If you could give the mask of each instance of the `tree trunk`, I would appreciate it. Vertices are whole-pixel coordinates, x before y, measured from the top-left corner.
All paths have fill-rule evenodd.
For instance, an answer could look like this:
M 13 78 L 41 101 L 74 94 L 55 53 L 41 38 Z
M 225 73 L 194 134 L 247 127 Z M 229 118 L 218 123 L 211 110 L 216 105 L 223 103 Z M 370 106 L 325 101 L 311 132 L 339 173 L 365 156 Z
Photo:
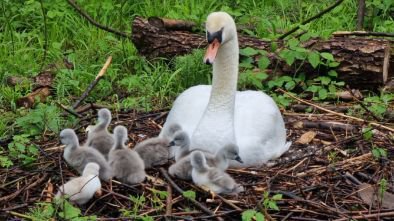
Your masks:
M 394 41 L 383 39 L 376 39 L 352 37 L 334 37 L 328 40 L 313 39 L 303 43 L 306 48 L 320 52 L 327 52 L 333 54 L 334 59 L 341 64 L 335 69 L 337 71 L 339 80 L 342 80 L 352 87 L 359 88 L 375 89 L 383 85 L 386 81 L 394 76 L 394 50 L 392 47 Z M 207 46 L 206 40 L 204 34 L 198 34 L 187 31 L 182 31 L 171 29 L 166 29 L 165 26 L 155 26 L 148 21 L 137 16 L 133 22 L 133 31 L 132 40 L 140 54 L 150 58 L 157 57 L 164 57 L 169 58 L 190 53 L 193 49 L 204 48 Z M 300 63 L 290 66 L 278 57 L 277 52 L 283 48 L 283 41 L 279 41 L 275 42 L 278 48 L 275 52 L 271 52 L 271 46 L 273 42 L 263 40 L 246 36 L 239 35 L 240 48 L 251 47 L 268 51 L 268 57 L 272 63 L 267 69 L 275 69 L 274 74 L 279 75 L 283 74 L 292 75 L 297 71 L 307 73 L 307 76 L 314 77 L 320 74 L 327 72 L 326 68 L 313 69 L 307 61 L 299 68 Z

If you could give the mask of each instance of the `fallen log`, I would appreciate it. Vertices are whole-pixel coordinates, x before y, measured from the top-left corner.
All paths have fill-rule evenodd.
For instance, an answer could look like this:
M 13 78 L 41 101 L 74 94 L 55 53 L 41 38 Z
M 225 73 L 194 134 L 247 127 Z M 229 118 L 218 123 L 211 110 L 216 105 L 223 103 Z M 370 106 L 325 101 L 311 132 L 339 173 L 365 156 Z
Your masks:
M 340 64 L 336 69 L 339 79 L 344 81 L 353 88 L 360 88 L 375 89 L 384 85 L 387 81 L 394 77 L 394 41 L 386 39 L 375 39 L 355 37 L 354 38 L 344 37 L 333 37 L 329 40 L 313 39 L 303 43 L 306 48 L 320 52 L 330 52 Z M 140 54 L 149 57 L 147 58 L 162 57 L 169 58 L 190 53 L 194 49 L 205 48 L 207 43 L 204 34 L 181 30 L 174 29 L 175 25 L 171 24 L 171 28 L 165 28 L 165 25 L 156 26 L 166 21 L 158 22 L 156 17 L 154 23 L 140 17 L 136 17 L 133 22 L 133 28 L 132 40 Z M 277 56 L 278 51 L 284 48 L 283 41 L 277 41 L 276 44 L 278 48 L 275 52 L 271 52 L 272 42 L 246 36 L 239 35 L 240 48 L 250 47 L 268 51 L 268 57 L 272 64 L 267 68 L 275 70 L 275 74 L 282 74 L 293 75 L 299 67 L 295 65 L 289 66 Z M 328 69 L 324 68 L 313 69 L 312 67 L 306 60 L 299 70 L 311 77 L 326 73 Z

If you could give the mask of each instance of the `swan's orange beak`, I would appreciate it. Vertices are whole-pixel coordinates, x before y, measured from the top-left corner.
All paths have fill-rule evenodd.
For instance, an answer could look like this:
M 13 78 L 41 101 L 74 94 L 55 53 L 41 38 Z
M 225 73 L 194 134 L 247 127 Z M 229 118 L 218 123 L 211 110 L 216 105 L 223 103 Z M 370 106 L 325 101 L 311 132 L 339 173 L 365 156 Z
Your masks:
M 209 44 L 204 57 L 204 63 L 209 64 L 213 64 L 214 61 L 217 54 L 218 50 L 220 46 L 220 42 L 215 38 L 212 43 Z

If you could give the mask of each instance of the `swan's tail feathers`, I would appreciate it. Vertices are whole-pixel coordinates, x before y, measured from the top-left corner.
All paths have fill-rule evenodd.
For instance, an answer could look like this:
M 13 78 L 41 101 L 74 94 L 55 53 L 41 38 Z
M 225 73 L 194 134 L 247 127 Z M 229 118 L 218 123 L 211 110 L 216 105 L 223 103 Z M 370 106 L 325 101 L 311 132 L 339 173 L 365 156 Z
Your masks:
M 285 143 L 285 150 L 287 151 L 290 147 L 292 143 L 293 142 L 289 141 Z

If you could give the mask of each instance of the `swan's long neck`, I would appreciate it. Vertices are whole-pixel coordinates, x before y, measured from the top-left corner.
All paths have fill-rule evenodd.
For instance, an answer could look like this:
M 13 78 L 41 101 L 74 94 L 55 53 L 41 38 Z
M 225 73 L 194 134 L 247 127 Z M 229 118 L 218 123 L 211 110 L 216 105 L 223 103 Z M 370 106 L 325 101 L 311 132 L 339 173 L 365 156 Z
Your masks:
M 238 40 L 236 36 L 233 39 L 227 42 L 220 47 L 217 53 L 213 67 L 212 89 L 210 98 L 207 107 L 206 112 L 213 112 L 224 111 L 228 113 L 234 113 L 234 109 L 235 95 L 237 86 L 239 55 Z

